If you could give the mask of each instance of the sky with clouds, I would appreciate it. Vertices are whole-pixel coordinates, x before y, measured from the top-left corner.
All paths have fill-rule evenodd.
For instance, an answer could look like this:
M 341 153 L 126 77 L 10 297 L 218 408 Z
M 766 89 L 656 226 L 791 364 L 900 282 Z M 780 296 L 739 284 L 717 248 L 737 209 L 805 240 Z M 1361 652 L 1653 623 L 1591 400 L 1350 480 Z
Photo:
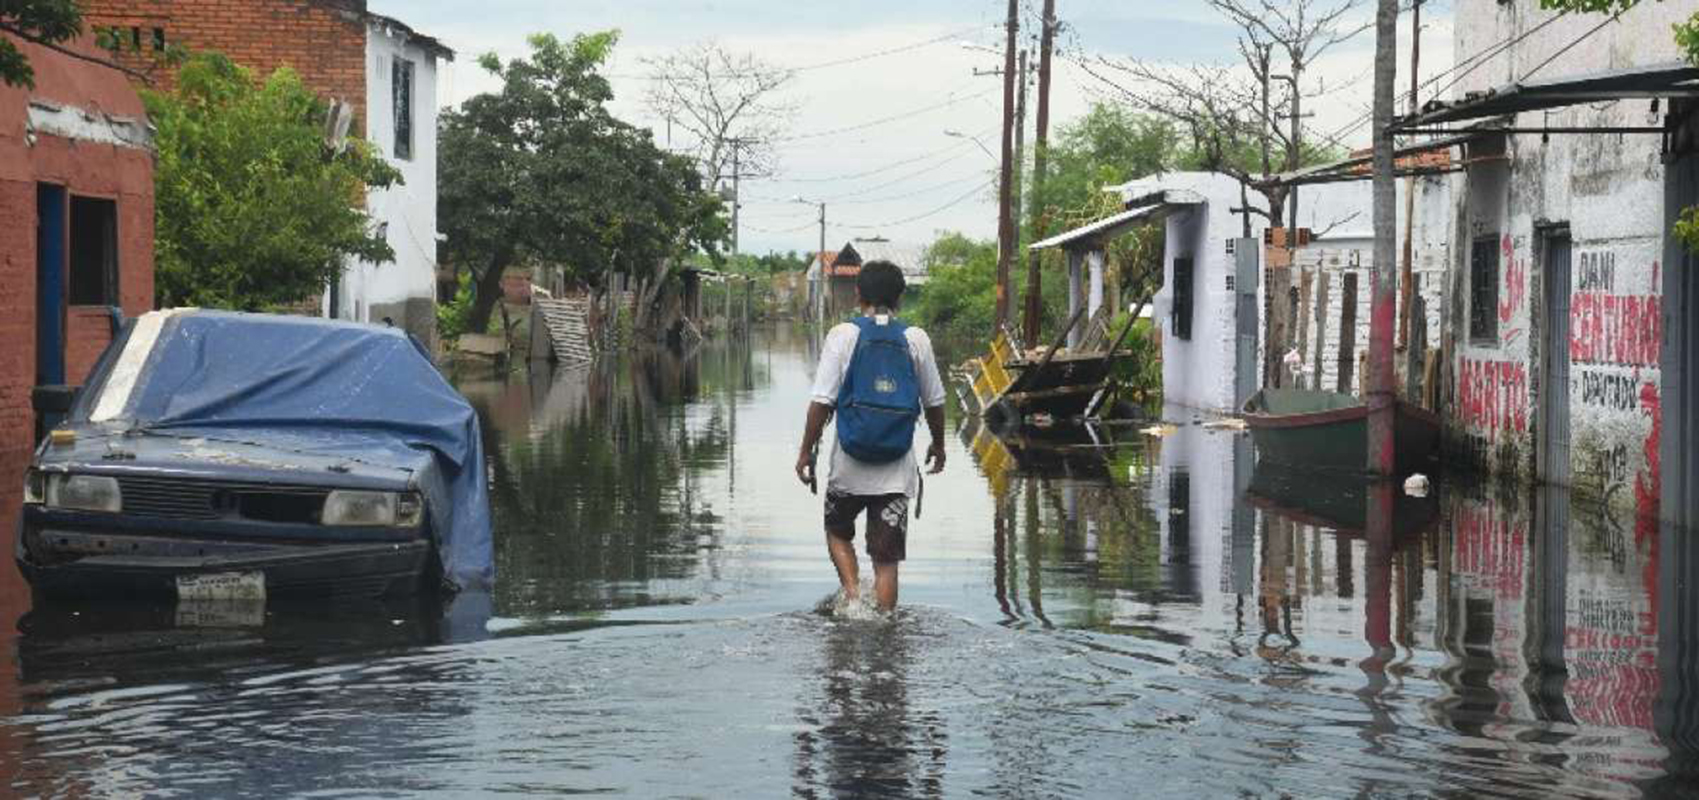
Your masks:
M 601 0 L 484 0 L 476 4 L 443 0 L 368 0 L 371 10 L 395 17 L 457 50 L 457 60 L 440 68 L 439 101 L 447 105 L 498 87 L 476 64 L 476 55 L 490 51 L 508 59 L 526 54 L 525 36 L 542 31 L 562 36 L 618 28 L 622 37 L 610 66 L 617 115 L 655 130 L 657 142 L 667 142 L 666 126 L 642 102 L 647 81 L 643 60 L 707 40 L 798 71 L 782 95 L 795 109 L 774 176 L 744 182 L 740 242 L 742 252 L 813 250 L 818 239 L 817 208 L 796 201 L 826 202 L 828 247 L 836 248 L 854 237 L 881 235 L 898 242 L 924 244 L 945 230 L 994 239 L 996 228 L 996 161 L 1001 105 L 1000 79 L 973 73 L 1001 68 L 1002 22 L 1007 6 L 1002 0 Z M 1102 57 L 1132 57 L 1170 63 L 1234 62 L 1236 29 L 1199 0 L 1129 3 L 1122 0 L 1057 0 L 1057 16 L 1064 25 L 1052 83 L 1052 132 L 1115 94 L 1081 64 Z M 1324 96 L 1307 104 L 1311 129 L 1338 133 L 1349 147 L 1367 147 L 1367 125 L 1353 125 L 1369 108 L 1373 39 L 1371 30 L 1331 51 L 1309 74 Z M 1451 0 L 1429 0 L 1423 5 L 1422 77 L 1451 66 Z M 1041 0 L 1021 0 L 1023 42 L 1035 34 Z M 1400 18 L 1400 86 L 1407 86 L 1408 15 Z M 832 66 L 807 68 L 885 51 L 896 52 Z M 1374 3 L 1363 0 L 1358 20 L 1369 20 Z M 1033 101 L 1029 96 L 1027 139 L 1031 140 Z M 687 145 L 675 131 L 673 147 Z M 950 137 L 947 130 L 978 138 Z

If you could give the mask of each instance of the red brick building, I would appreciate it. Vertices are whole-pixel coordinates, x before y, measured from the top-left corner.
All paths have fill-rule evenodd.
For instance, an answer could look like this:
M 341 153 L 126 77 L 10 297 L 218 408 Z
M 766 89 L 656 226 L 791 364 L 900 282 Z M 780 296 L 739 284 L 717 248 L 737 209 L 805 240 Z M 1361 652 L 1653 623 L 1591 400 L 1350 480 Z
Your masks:
M 133 316 L 152 308 L 154 212 L 153 164 L 143 106 L 124 75 L 116 70 L 13 39 L 34 69 L 34 90 L 0 84 L 0 373 L 0 463 L 10 463 L 33 447 L 35 424 L 30 397 L 34 384 L 80 383 L 110 340 L 113 307 Z M 90 36 L 68 46 L 88 54 L 99 54 Z
M 88 30 L 111 30 L 121 42 L 120 62 L 152 75 L 156 86 L 167 91 L 173 87 L 175 74 L 157 66 L 152 54 L 176 44 L 192 50 L 215 50 L 262 76 L 287 65 L 300 75 L 304 83 L 324 96 L 349 102 L 356 110 L 355 132 L 361 130 L 366 102 L 366 14 L 364 0 L 84 0 L 81 4 Z
M 286 65 L 300 76 L 303 83 L 328 101 L 340 101 L 352 112 L 348 132 L 371 143 L 401 174 L 404 184 L 368 193 L 365 205 L 395 253 L 394 261 L 378 265 L 353 260 L 320 304 L 325 315 L 365 322 L 391 321 L 428 343 L 434 342 L 437 262 L 436 175 L 436 73 L 438 62 L 453 59 L 452 49 L 394 19 L 368 11 L 365 0 L 81 0 L 87 27 L 115 36 L 121 44 L 117 58 L 131 68 L 152 74 L 156 87 L 171 89 L 175 75 L 154 55 L 176 45 L 193 51 L 217 51 L 262 77 Z

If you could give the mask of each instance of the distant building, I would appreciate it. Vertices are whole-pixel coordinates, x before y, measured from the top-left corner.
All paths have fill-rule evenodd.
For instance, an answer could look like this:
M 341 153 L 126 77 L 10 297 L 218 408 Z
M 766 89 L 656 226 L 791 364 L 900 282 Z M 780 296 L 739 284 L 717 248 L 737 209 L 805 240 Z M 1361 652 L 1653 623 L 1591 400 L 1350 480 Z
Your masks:
M 85 0 L 82 5 L 90 29 L 110 31 L 127 45 L 118 57 L 139 68 L 152 68 L 151 52 L 179 44 L 193 50 L 215 50 L 262 75 L 288 65 L 329 102 L 346 104 L 352 134 L 370 141 L 402 174 L 404 184 L 368 193 L 367 208 L 395 253 L 395 261 L 386 264 L 350 263 L 341 280 L 329 288 L 320 304 L 327 316 L 373 322 L 389 319 L 429 343 L 434 339 L 436 287 L 437 117 L 437 62 L 453 59 L 453 51 L 434 38 L 418 33 L 398 20 L 368 11 L 364 0 Z M 171 88 L 175 76 L 168 69 L 157 77 L 160 87 Z
M 1 34 L 17 46 L 34 69 L 35 89 L 0 85 L 0 232 L 0 338 L 0 456 L 28 452 L 36 441 L 30 389 L 37 384 L 81 384 L 112 337 L 115 309 L 134 316 L 152 308 L 154 213 L 153 159 L 144 108 L 121 72 Z M 74 51 L 98 56 L 91 36 L 65 46 Z
M 890 261 L 903 272 L 907 286 L 911 288 L 926 285 L 928 278 L 924 247 L 894 243 L 881 237 L 852 239 L 830 259 L 824 270 L 826 276 L 821 297 L 825 307 L 822 313 L 825 319 L 834 320 L 844 316 L 858 307 L 855 281 L 863 264 L 878 260 Z M 819 262 L 818 256 L 810 269 L 811 276 Z

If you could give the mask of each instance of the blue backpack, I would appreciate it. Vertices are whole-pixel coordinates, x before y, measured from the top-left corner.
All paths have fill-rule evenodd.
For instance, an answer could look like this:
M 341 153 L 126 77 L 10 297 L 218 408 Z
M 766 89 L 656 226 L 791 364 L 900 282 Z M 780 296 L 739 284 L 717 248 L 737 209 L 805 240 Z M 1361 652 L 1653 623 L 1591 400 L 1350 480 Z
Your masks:
M 858 317 L 854 321 L 860 332 L 837 399 L 837 439 L 844 452 L 859 461 L 871 463 L 888 463 L 903 457 L 912 450 L 916 422 L 921 413 L 918 384 L 905 333 L 907 326 L 891 316 L 883 326 L 870 317 Z

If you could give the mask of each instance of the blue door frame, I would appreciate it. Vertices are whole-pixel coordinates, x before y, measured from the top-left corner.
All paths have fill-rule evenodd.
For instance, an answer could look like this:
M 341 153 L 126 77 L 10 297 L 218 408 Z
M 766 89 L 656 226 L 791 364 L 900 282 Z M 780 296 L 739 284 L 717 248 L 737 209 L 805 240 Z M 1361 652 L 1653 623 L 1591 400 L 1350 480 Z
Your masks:
M 37 243 L 37 285 L 36 385 L 64 384 L 65 380 L 65 285 L 67 228 L 67 195 L 65 187 L 49 184 L 38 184 L 37 204 L 38 218 Z

